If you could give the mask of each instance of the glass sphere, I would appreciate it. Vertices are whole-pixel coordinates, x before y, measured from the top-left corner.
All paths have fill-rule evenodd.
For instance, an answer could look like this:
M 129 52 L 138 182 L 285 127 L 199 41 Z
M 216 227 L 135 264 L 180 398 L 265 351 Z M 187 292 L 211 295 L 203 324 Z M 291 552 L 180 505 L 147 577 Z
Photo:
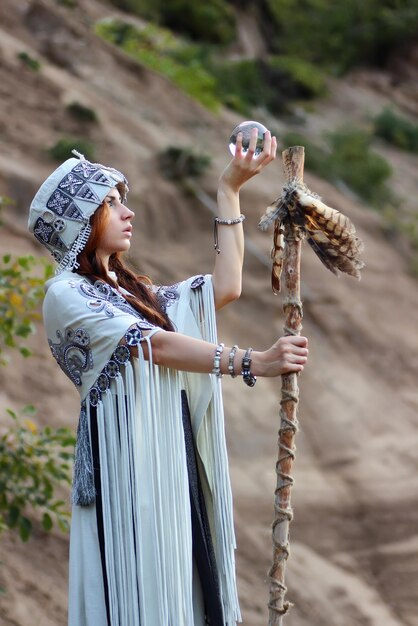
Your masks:
M 264 143 L 264 134 L 268 129 L 262 124 L 256 121 L 250 121 L 245 121 L 236 126 L 232 132 L 229 141 L 229 149 L 232 155 L 235 156 L 237 135 L 240 131 L 242 134 L 242 152 L 245 156 L 248 150 L 251 136 L 251 131 L 255 126 L 258 130 L 258 134 L 254 157 L 255 158 L 263 151 Z

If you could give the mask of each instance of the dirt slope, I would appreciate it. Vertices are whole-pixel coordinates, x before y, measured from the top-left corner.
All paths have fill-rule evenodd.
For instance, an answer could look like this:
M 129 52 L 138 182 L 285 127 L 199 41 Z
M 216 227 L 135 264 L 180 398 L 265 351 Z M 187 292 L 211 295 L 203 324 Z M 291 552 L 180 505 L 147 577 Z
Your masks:
M 328 202 L 351 217 L 366 245 L 366 268 L 361 282 L 331 276 L 306 248 L 303 261 L 304 332 L 310 337 L 311 361 L 300 381 L 302 394 L 293 497 L 295 516 L 291 529 L 292 552 L 287 569 L 288 596 L 296 604 L 286 622 L 290 626 L 418 626 L 417 597 L 418 573 L 418 336 L 417 329 L 418 283 L 408 276 L 402 253 L 383 237 L 380 217 L 324 182 L 307 175 L 307 183 Z M 26 233 L 27 207 L 35 189 L 54 166 L 44 151 L 63 135 L 87 133 L 97 147 L 97 159 L 125 171 L 131 183 L 130 204 L 137 212 L 132 257 L 141 271 L 149 273 L 156 282 L 170 283 L 198 272 L 210 271 L 213 258 L 211 213 L 204 205 L 187 197 L 159 175 L 156 154 L 170 144 L 193 146 L 212 155 L 213 165 L 201 184 L 205 192 L 214 199 L 217 179 L 228 158 L 225 139 L 239 118 L 226 111 L 214 117 L 180 92 L 165 79 L 140 68 L 91 34 L 92 21 L 107 12 L 100 3 L 79 0 L 80 9 L 72 11 L 47 0 L 35 2 L 3 0 L 0 9 L 0 193 L 14 197 L 17 205 L 5 215 L 6 228 L 1 231 L 0 251 L 43 253 Z M 224 379 L 228 436 L 236 513 L 239 586 L 245 625 L 258 626 L 268 624 L 266 575 L 271 555 L 270 529 L 275 473 L 279 382 L 260 380 L 252 391 L 239 382 Z M 0 600 L 0 623 L 5 626 L 63 626 L 66 622 L 67 536 L 37 532 L 26 546 L 9 536 L 2 536 L 0 582 L 8 591 Z M 77 395 L 53 363 L 41 327 L 33 340 L 35 355 L 29 362 L 14 356 L 14 367 L 6 369 L 0 382 L 0 407 L 18 408 L 29 402 L 36 404 L 40 423 L 76 425 Z M 282 330 L 281 300 L 270 293 L 268 269 L 251 252 L 246 253 L 243 297 L 219 315 L 219 334 L 223 341 L 266 348 Z M 312 134 L 347 119 L 367 121 L 370 111 L 388 101 L 390 81 L 375 74 L 357 74 L 343 84 L 335 83 L 327 101 L 307 118 L 306 132 Z M 256 231 L 256 224 L 266 205 L 277 196 L 283 182 L 279 161 L 259 180 L 252 181 L 242 194 L 242 207 L 247 216 L 246 236 L 267 260 L 271 238 Z M 410 210 L 416 210 L 417 159 L 386 149 L 395 167 L 394 184 L 408 190 Z M 76 126 L 64 106 L 75 99 L 96 110 L 100 123 L 90 131 Z M 16 55 L 23 50 L 43 63 L 36 74 L 23 66 Z M 405 110 L 417 113 L 408 73 Z M 402 86 L 397 85 L 397 101 L 402 104 Z M 283 121 L 275 119 L 275 127 L 283 128 Z

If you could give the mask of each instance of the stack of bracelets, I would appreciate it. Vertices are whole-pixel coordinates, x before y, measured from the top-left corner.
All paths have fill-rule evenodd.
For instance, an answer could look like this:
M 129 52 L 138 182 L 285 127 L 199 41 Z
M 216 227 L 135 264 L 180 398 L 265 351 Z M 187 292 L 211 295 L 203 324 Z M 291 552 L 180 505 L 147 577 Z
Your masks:
M 242 360 L 241 373 L 244 383 L 250 387 L 254 386 L 256 382 L 256 376 L 251 373 L 251 356 L 252 348 L 248 348 L 246 351 Z M 221 378 L 222 374 L 220 368 L 221 356 L 224 349 L 224 343 L 219 343 L 216 348 L 212 372 L 216 377 Z M 237 375 L 234 368 L 234 360 L 238 347 L 236 344 L 231 349 L 228 361 L 228 372 L 234 379 Z

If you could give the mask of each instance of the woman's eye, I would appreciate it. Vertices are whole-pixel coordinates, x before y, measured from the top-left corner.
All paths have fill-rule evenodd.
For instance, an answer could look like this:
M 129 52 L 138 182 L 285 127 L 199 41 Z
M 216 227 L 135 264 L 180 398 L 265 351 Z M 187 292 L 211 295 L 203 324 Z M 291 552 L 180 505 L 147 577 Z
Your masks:
M 117 199 L 115 198 L 109 198 L 108 197 L 107 202 L 110 207 L 114 207 L 116 205 L 117 201 Z M 118 201 L 121 202 L 121 200 Z

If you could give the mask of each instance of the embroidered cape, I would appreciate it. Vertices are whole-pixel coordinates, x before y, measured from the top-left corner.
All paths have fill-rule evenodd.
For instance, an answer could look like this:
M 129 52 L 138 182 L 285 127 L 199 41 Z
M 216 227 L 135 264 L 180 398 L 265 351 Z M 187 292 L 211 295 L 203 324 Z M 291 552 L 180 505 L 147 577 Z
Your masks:
M 101 626 L 107 622 L 114 626 L 190 626 L 198 623 L 194 614 L 192 544 L 186 455 L 182 422 L 181 389 L 186 390 L 192 417 L 192 427 L 202 471 L 203 486 L 214 546 L 225 626 L 234 626 L 240 619 L 235 577 L 233 517 L 220 382 L 212 375 L 185 373 L 155 365 L 152 360 L 151 336 L 162 329 L 151 324 L 130 305 L 120 292 L 103 282 L 92 283 L 73 272 L 66 272 L 47 282 L 44 306 L 44 321 L 52 354 L 80 393 L 81 407 L 74 475 L 70 561 L 69 626 Z M 178 332 L 217 343 L 211 276 L 196 276 L 170 287 L 157 287 L 157 296 Z M 95 463 L 100 463 L 100 500 L 102 525 L 97 523 L 96 492 L 93 477 Z M 97 439 L 98 459 L 93 461 L 92 436 Z M 142 348 L 144 342 L 148 344 L 149 360 L 145 360 Z M 130 346 L 138 346 L 138 357 L 131 357 Z M 98 549 L 98 537 L 103 539 L 104 554 Z M 103 600 L 105 587 L 107 591 L 106 609 Z M 106 576 L 101 573 L 104 560 Z

